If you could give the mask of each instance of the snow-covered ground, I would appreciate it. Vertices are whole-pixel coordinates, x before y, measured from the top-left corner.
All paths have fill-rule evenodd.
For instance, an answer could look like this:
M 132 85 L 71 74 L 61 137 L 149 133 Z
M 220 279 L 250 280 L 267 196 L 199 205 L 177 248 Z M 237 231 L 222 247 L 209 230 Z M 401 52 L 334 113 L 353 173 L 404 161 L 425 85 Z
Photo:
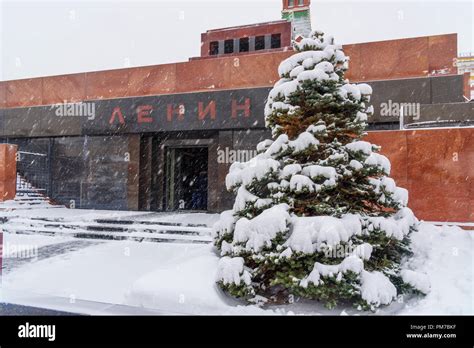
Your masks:
M 4 243 L 23 245 L 37 245 L 38 256 L 15 266 L 15 259 L 7 259 L 2 282 L 1 301 L 34 305 L 75 312 L 96 314 L 101 313 L 97 306 L 83 306 L 83 302 L 125 305 L 116 309 L 114 313 L 147 313 L 188 314 L 365 314 L 352 309 L 340 307 L 330 311 L 313 301 L 299 301 L 291 305 L 277 306 L 261 309 L 255 306 L 246 306 L 222 294 L 215 284 L 218 258 L 211 245 L 203 245 L 122 241 L 88 241 L 42 236 L 4 234 Z M 379 310 L 378 314 L 474 314 L 473 279 L 474 258 L 473 253 L 474 231 L 468 231 L 455 227 L 436 227 L 430 224 L 423 223 L 412 238 L 415 255 L 408 263 L 412 269 L 426 273 L 431 281 L 431 292 L 425 297 L 412 297 L 403 299 Z M 55 298 L 67 299 L 58 307 Z M 212 217 L 206 216 L 210 223 L 214 221 Z M 180 214 L 175 219 L 179 220 L 184 217 Z
M 417 299 L 408 303 L 400 312 L 404 314 L 474 314 L 474 231 L 463 230 L 458 227 L 450 227 L 446 226 L 438 227 L 428 224 L 422 224 L 418 233 L 413 234 L 412 241 L 414 256 L 408 262 L 411 267 L 428 275 L 431 285 L 431 291 L 426 297 Z

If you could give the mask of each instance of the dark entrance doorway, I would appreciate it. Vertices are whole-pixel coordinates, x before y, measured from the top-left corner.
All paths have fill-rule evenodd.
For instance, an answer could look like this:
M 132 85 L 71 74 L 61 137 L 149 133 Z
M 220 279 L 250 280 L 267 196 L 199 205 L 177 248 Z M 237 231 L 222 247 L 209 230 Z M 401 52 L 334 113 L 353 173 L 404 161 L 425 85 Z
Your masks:
M 208 147 L 168 147 L 166 153 L 166 206 L 167 210 L 207 210 L 208 174 Z

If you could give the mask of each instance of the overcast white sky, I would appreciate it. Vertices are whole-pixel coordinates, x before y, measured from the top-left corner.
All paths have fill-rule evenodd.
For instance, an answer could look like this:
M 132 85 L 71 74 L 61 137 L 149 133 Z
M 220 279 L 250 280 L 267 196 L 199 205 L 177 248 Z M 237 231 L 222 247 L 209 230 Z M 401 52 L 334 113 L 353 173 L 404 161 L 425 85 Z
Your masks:
M 0 80 L 6 80 L 147 65 L 184 61 L 200 54 L 200 33 L 210 29 L 276 20 L 280 19 L 281 0 L 177 0 L 117 1 L 97 0 L 67 1 L 44 1 L 0 0 L 0 33 L 1 39 Z M 313 26 L 335 36 L 337 42 L 343 44 L 448 33 L 458 33 L 458 52 L 474 51 L 473 38 L 473 26 L 474 8 L 472 0 L 431 1 L 411 0 L 397 1 L 313 0 L 311 6 Z

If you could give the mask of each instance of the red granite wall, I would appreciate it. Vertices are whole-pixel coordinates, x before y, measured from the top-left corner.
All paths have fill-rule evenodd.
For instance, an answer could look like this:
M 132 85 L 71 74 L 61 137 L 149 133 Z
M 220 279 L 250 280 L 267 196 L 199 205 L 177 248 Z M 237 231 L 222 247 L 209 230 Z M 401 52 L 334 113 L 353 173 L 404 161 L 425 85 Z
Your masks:
M 464 91 L 464 95 L 468 100 L 471 99 L 471 88 L 472 90 L 470 83 L 470 74 L 469 72 L 465 72 L 463 75 L 464 85 L 463 89 Z
M 16 156 L 17 146 L 8 144 L 0 144 L 0 202 L 13 199 L 16 194 Z M 3 234 L 0 227 L 0 283 L 1 285 L 2 267 L 3 241 Z
M 6 96 L 6 91 L 7 83 L 5 82 L 0 82 L 0 108 L 5 108 L 7 107 Z
M 273 34 L 281 34 L 281 47 L 291 46 L 292 33 L 291 28 L 291 23 L 287 21 L 282 21 L 263 23 L 239 27 L 211 30 L 201 34 L 201 57 L 209 57 L 209 46 L 212 41 L 216 41 L 243 38 L 262 35 Z
M 349 71 L 347 76 L 350 80 L 357 81 L 362 81 L 379 80 L 393 78 L 402 78 L 444 74 L 457 74 L 457 68 L 453 65 L 453 61 L 457 56 L 457 34 L 441 35 L 382 41 L 358 44 L 344 45 L 345 54 L 350 57 Z
M 369 132 L 366 140 L 383 147 L 381 153 L 388 157 L 392 164 L 392 176 L 396 181 L 398 185 L 409 190 L 409 204 L 419 219 L 434 221 L 465 222 L 474 222 L 474 128 L 455 128 L 449 129 Z
M 14 199 L 16 192 L 16 156 L 17 146 L 9 144 L 0 144 L 0 201 L 4 201 Z
M 6 108 L 53 104 L 66 101 L 71 102 L 87 100 L 126 97 L 241 88 L 264 87 L 273 85 L 278 79 L 277 69 L 282 60 L 293 54 L 292 50 L 234 56 L 192 60 L 188 62 L 67 75 L 0 82 L 0 108 Z M 362 81 L 427 76 L 433 72 L 440 73 L 454 74 L 458 72 L 453 65 L 453 60 L 456 56 L 457 34 L 443 35 L 357 44 L 344 46 L 346 54 L 350 56 L 350 67 L 347 77 L 353 81 Z

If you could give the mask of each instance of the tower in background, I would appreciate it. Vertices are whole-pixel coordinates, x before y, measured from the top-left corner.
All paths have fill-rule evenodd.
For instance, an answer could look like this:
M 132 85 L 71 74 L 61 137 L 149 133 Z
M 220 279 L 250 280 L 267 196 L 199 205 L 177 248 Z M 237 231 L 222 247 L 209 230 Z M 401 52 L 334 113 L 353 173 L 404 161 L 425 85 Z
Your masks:
M 286 19 L 292 23 L 292 38 L 295 39 L 301 35 L 306 37 L 310 34 L 312 29 L 311 26 L 310 8 L 311 0 L 282 0 L 283 2 L 282 19 Z
M 469 77 L 468 88 L 470 92 L 470 95 L 466 96 L 472 100 L 474 100 L 474 52 L 467 52 L 465 53 L 461 53 L 455 60 L 455 65 L 458 69 L 458 73 L 461 74 L 470 73 Z

